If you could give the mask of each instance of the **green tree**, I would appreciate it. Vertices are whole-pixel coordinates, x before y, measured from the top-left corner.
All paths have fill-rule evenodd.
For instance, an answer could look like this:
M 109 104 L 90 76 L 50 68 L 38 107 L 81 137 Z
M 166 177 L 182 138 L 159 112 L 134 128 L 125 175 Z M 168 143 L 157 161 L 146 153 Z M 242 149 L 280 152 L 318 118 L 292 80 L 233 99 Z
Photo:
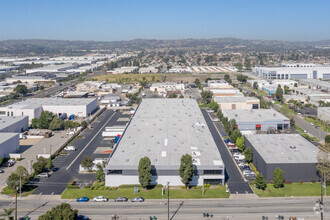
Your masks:
M 290 127 L 293 128 L 295 127 L 295 121 L 293 116 L 291 116 L 290 119 Z
M 51 157 L 49 157 L 46 165 L 45 166 L 46 169 L 51 170 L 53 166 L 53 165 Z
M 19 176 L 23 177 L 27 177 L 29 175 L 28 172 L 25 167 L 21 166 L 19 166 L 16 168 L 16 172 Z
M 245 161 L 249 163 L 252 162 L 253 158 L 253 152 L 251 148 L 249 146 L 244 152 L 245 157 Z
M 39 127 L 38 120 L 37 118 L 33 118 L 31 122 L 31 128 L 36 129 Z
M 284 88 L 284 90 L 285 94 L 289 94 L 290 92 L 290 88 L 289 87 L 285 85 Z
M 83 120 L 81 123 L 81 126 L 84 128 L 88 126 L 88 125 L 87 121 Z
M 77 209 L 73 210 L 70 204 L 66 203 L 61 203 L 63 204 L 57 205 L 58 206 L 51 208 L 53 209 L 49 211 L 48 210 L 46 214 L 39 216 L 38 220 L 76 220 L 77 218 L 78 211 Z
M 245 59 L 244 65 L 245 67 L 245 69 L 250 70 L 251 68 L 251 63 L 249 59 Z
M 81 163 L 81 165 L 82 167 L 87 169 L 88 168 L 89 168 L 93 165 L 93 161 L 90 157 L 86 156 L 85 155 Z
M 236 143 L 238 138 L 241 137 L 242 137 L 242 136 L 241 132 L 237 129 L 236 129 L 232 131 L 230 135 L 230 141 L 232 142 L 238 144 Z M 243 137 L 243 141 L 244 143 L 244 139 Z M 241 139 L 240 141 L 242 141 Z M 243 148 L 244 150 L 244 147 Z
M 240 74 L 237 76 L 237 80 L 242 83 L 246 83 L 248 77 L 246 75 Z
M 21 84 L 19 85 L 18 85 L 15 87 L 14 92 L 15 92 L 21 95 L 26 95 L 28 92 L 28 90 L 26 86 Z
M 263 190 L 265 190 L 267 186 L 267 183 L 264 177 L 260 174 L 259 173 L 256 177 L 255 184 L 256 188 Z
M 180 98 L 184 98 L 184 96 L 182 94 L 178 97 Z
M 298 83 L 294 83 L 294 87 L 298 87 Z
M 189 188 L 190 184 L 191 181 L 194 175 L 195 169 L 191 155 L 187 154 L 183 155 L 182 154 L 181 160 L 180 167 L 178 172 L 182 182 L 186 187 L 187 188 Z
M 44 157 L 39 157 L 36 163 L 34 163 L 32 167 L 33 167 L 35 173 L 38 174 L 42 172 L 45 168 L 47 164 L 47 159 L 43 158 Z
M 212 80 L 212 78 L 209 78 L 209 77 L 205 79 L 205 83 L 206 83 L 210 80 Z
M 274 181 L 274 187 L 276 188 L 280 188 L 284 187 L 284 173 L 280 168 L 276 168 L 274 171 L 273 175 Z
M 38 120 L 38 126 L 39 124 L 38 128 L 44 129 L 48 129 L 51 121 L 52 121 L 54 116 L 52 112 L 47 111 L 43 111 L 40 116 Z
M 0 165 L 3 163 L 4 159 L 4 158 L 0 156 Z
M 224 76 L 224 80 L 228 83 L 231 83 L 232 82 L 230 78 L 229 74 L 225 74 Z
M 253 84 L 253 88 L 256 89 L 258 89 L 258 83 L 255 81 Z
M 202 99 L 202 103 L 205 104 L 209 104 L 211 102 L 213 94 L 211 91 L 202 91 L 201 95 Z
M 329 182 L 330 180 L 330 171 L 329 173 L 330 167 L 330 162 L 329 153 L 320 148 L 318 151 L 317 158 L 318 163 L 317 163 L 316 167 L 318 172 L 319 177 L 324 178 L 324 172 L 326 176 L 326 181 Z
M 196 86 L 200 89 L 202 89 L 202 86 L 200 80 L 197 78 L 196 78 L 194 83 L 195 83 Z
M 49 128 L 51 130 L 63 130 L 63 123 L 60 118 L 55 116 L 51 122 L 50 121 Z
M 215 112 L 217 112 L 219 108 L 219 107 L 216 101 L 212 100 L 211 101 L 209 104 L 210 109 L 211 109 Z
M 283 88 L 282 90 L 281 85 L 278 85 L 275 95 L 276 99 L 280 102 L 284 101 L 283 100 Z
M 14 208 L 11 208 L 7 209 L 2 209 L 4 210 L 4 214 L 1 214 L 0 216 L 4 216 L 8 218 L 9 220 L 13 220 L 14 218 L 15 217 L 11 216 L 13 212 L 15 209 Z
M 234 66 L 239 70 L 237 71 L 241 72 L 243 68 L 243 64 L 239 62 L 239 63 L 234 64 Z
M 151 181 L 152 176 L 151 171 L 151 162 L 149 158 L 148 157 L 144 157 L 140 159 L 138 167 L 139 179 L 139 181 L 142 187 L 145 188 L 149 186 Z
M 10 189 L 16 190 L 19 184 L 20 178 L 20 176 L 15 172 L 14 172 L 10 174 L 7 179 L 7 184 Z
M 244 138 L 245 137 L 239 136 L 237 137 L 235 143 L 236 141 L 236 146 L 237 146 L 239 151 L 241 152 L 245 151 L 244 150 L 245 145 Z M 235 131 L 233 133 L 237 131 L 235 129 Z
M 172 93 L 167 97 L 170 98 L 177 98 L 177 94 L 176 93 Z
M 325 140 L 325 141 L 328 145 L 330 142 L 330 135 L 326 135 Z

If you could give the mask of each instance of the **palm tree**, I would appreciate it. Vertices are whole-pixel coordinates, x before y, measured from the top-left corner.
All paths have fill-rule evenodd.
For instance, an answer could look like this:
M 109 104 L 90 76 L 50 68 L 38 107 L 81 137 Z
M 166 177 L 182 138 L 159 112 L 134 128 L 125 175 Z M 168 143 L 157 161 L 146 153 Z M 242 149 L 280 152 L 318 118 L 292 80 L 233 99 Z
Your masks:
M 13 215 L 12 217 L 11 215 L 14 210 L 14 208 L 10 208 L 8 209 L 4 209 L 4 211 L 5 213 L 0 215 L 1 216 L 6 216 L 9 220 L 13 219 Z

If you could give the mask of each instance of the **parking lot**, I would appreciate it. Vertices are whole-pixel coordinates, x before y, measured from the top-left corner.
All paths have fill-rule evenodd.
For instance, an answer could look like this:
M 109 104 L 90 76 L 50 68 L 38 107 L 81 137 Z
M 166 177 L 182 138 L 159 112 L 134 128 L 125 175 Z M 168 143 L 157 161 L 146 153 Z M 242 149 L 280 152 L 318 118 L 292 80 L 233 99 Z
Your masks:
M 67 151 L 66 154 L 61 154 L 53 160 L 54 167 L 58 169 L 58 170 L 52 173 L 49 178 L 37 179 L 31 184 L 37 184 L 38 188 L 34 192 L 34 194 L 61 194 L 66 187 L 69 181 L 75 180 L 77 184 L 90 185 L 95 179 L 95 173 L 90 173 L 84 174 L 78 173 L 80 164 L 84 156 L 87 156 L 93 159 L 98 158 L 108 158 L 110 154 L 103 154 L 103 151 L 97 150 L 99 148 L 103 149 L 112 147 L 114 142 L 110 139 L 104 139 L 102 136 L 102 132 L 106 126 L 126 125 L 128 121 L 126 120 L 129 116 L 129 112 L 124 112 L 109 110 L 105 110 L 91 125 L 93 129 L 87 129 L 80 134 L 70 145 L 74 146 L 77 150 L 73 151 Z

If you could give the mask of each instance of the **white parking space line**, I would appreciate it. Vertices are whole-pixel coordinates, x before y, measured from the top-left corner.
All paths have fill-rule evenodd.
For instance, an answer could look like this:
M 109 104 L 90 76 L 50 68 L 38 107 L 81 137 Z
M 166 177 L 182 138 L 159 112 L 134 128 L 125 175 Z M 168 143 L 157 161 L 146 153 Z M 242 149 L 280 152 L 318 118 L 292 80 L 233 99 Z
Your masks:
M 112 115 L 100 129 L 95 135 L 87 144 L 84 148 L 76 157 L 67 167 L 66 170 L 68 170 L 73 164 L 77 159 L 84 151 L 96 137 L 103 129 L 111 119 L 116 113 L 115 111 Z

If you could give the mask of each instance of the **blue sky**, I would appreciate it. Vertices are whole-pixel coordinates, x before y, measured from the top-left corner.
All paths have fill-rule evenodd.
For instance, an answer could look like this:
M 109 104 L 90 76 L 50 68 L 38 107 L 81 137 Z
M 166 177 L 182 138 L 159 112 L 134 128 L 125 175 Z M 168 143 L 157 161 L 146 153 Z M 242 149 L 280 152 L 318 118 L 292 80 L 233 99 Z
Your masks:
M 316 40 L 330 39 L 330 0 L 316 0 L 312 1 L 300 0 L 214 0 L 101 0 L 0 0 L 1 11 L 0 16 L 0 40 L 13 39 L 50 39 L 73 40 L 99 40 L 103 41 L 124 40 L 129 40 L 138 38 L 155 39 L 209 38 L 228 37 L 233 37 L 245 39 L 259 39 L 288 40 L 292 41 L 301 40 L 311 41 Z

